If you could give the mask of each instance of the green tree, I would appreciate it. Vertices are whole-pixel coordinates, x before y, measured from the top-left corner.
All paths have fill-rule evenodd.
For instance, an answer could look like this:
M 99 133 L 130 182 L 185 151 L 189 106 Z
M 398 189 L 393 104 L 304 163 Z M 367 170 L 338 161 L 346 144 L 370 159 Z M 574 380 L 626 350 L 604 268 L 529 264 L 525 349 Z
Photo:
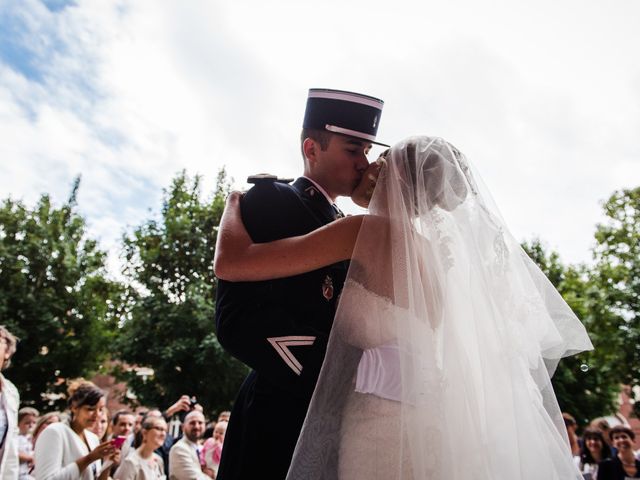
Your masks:
M 566 266 L 561 263 L 559 256 L 556 252 L 547 252 L 540 240 L 534 240 L 523 245 L 524 249 L 545 274 L 585 326 L 594 345 L 594 350 L 567 357 L 560 361 L 552 381 L 557 398 L 561 409 L 570 413 L 583 425 L 593 418 L 611 413 L 616 410 L 615 403 L 616 396 L 620 389 L 620 375 L 616 368 L 617 356 L 615 345 L 611 340 L 607 323 L 610 319 L 610 312 L 604 307 L 603 294 L 598 283 L 594 281 L 594 273 L 586 266 Z
M 596 279 L 603 292 L 602 300 L 609 313 L 605 327 L 614 338 L 611 343 L 620 353 L 619 363 L 617 369 L 621 381 L 627 384 L 636 385 L 640 383 L 640 187 L 633 189 L 627 189 L 614 192 L 603 206 L 607 222 L 598 225 L 595 236 L 597 244 L 594 252 L 596 261 Z
M 78 177 L 75 182 L 69 200 L 59 208 L 54 208 L 48 195 L 43 195 L 32 210 L 21 202 L 6 198 L 0 207 L 0 322 L 21 339 L 8 374 L 20 391 L 23 403 L 44 407 L 50 402 L 41 395 L 65 393 L 64 379 L 80 376 L 89 376 L 96 371 L 108 352 L 116 332 L 123 287 L 107 277 L 105 265 L 106 253 L 98 249 L 96 241 L 87 237 L 85 220 L 76 212 L 76 197 L 80 181 Z M 61 406 L 64 401 L 58 400 L 54 405 Z
M 147 378 L 139 377 L 133 370 L 120 372 L 143 404 L 165 407 L 171 404 L 182 394 L 195 395 L 209 412 L 229 408 L 247 369 L 223 351 L 215 336 L 215 291 L 216 281 L 213 271 L 213 259 L 218 227 L 229 187 L 224 170 L 219 173 L 215 192 L 210 200 L 203 200 L 200 191 L 200 177 L 190 178 L 183 172 L 174 179 L 170 189 L 165 193 L 160 221 L 148 220 L 123 240 L 126 263 L 124 273 L 136 287 L 135 304 L 122 328 L 122 334 L 118 344 L 121 359 L 128 364 L 153 369 L 154 374 Z
M 553 380 L 560 404 L 564 408 L 583 420 L 615 411 L 615 397 L 623 384 L 640 385 L 640 188 L 616 190 L 602 206 L 607 220 L 597 226 L 595 235 L 596 245 L 594 252 L 595 266 L 565 267 L 561 265 L 555 253 L 546 254 L 538 241 L 524 247 L 529 254 L 541 267 L 585 325 L 593 343 L 594 350 L 563 360 Z

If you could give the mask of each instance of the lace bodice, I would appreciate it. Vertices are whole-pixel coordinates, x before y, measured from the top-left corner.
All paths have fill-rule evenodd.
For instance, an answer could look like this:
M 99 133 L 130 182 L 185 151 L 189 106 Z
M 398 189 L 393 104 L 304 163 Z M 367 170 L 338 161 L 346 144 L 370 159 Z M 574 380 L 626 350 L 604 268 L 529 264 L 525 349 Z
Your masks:
M 396 320 L 401 314 L 406 318 L 407 310 L 393 304 L 390 299 L 383 297 L 372 292 L 359 283 L 348 279 L 343 289 L 334 327 L 345 342 L 364 350 L 385 344 L 393 343 L 397 335 L 397 325 Z

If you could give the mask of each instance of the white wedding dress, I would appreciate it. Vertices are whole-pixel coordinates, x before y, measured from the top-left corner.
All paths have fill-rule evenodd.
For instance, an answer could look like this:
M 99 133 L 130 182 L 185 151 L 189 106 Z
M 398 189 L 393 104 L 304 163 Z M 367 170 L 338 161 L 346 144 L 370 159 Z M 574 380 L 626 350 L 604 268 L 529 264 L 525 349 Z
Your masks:
M 582 325 L 546 278 L 513 239 L 464 158 L 455 148 L 440 139 L 416 136 L 392 148 L 369 206 L 372 213 L 363 223 L 332 330 L 327 353 L 287 478 L 339 480 L 379 479 L 434 480 L 561 480 L 582 478 L 574 464 L 550 377 L 561 357 L 592 347 Z
M 338 478 L 358 480 L 377 478 L 394 478 L 398 471 L 406 471 L 410 479 L 411 465 L 408 450 L 395 448 L 394 444 L 400 443 L 403 434 L 402 421 L 403 396 L 401 377 L 401 357 L 409 352 L 402 352 L 393 334 L 393 326 L 396 321 L 407 316 L 407 311 L 395 305 L 389 300 L 367 290 L 359 283 L 351 281 L 346 287 L 349 294 L 341 298 L 341 309 L 345 318 L 352 320 L 341 325 L 341 333 L 350 343 L 363 349 L 356 373 L 353 388 L 347 395 L 340 435 Z

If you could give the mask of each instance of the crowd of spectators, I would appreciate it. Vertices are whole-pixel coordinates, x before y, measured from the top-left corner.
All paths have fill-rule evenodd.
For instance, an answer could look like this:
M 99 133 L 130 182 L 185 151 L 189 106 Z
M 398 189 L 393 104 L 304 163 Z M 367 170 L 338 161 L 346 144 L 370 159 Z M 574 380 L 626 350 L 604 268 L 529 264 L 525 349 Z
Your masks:
M 119 410 L 111 416 L 104 404 L 104 392 L 90 382 L 81 380 L 72 383 L 69 389 L 69 408 L 67 412 L 51 412 L 41 415 L 35 408 L 25 407 L 18 411 L 17 457 L 19 461 L 18 478 L 22 480 L 43 479 L 73 479 L 92 480 L 96 479 L 135 480 L 165 479 L 186 480 L 215 478 L 220 459 L 229 412 L 222 412 L 215 422 L 207 422 L 199 405 L 191 406 L 187 395 L 175 402 L 191 411 L 179 410 L 171 407 L 164 412 L 158 409 Z M 180 411 L 186 412 L 176 438 L 168 432 L 168 420 L 175 420 Z
M 577 435 L 577 424 L 575 420 L 570 414 L 564 413 L 563 416 L 575 462 L 585 480 L 625 480 L 631 478 L 640 478 L 640 451 L 634 451 L 635 432 L 627 425 L 619 424 L 611 427 L 606 419 L 598 418 L 590 422 L 581 435 Z
M 1 373 L 10 363 L 18 341 L 6 328 L 0 326 L 0 479 L 41 480 L 159 480 L 204 480 L 215 479 L 222 453 L 229 412 L 222 412 L 215 421 L 207 421 L 200 405 L 191 397 L 184 395 L 164 411 L 157 408 L 139 408 L 135 411 L 121 410 L 111 414 L 106 407 L 106 394 L 94 384 L 82 379 L 71 382 L 68 389 L 67 411 L 41 413 L 33 407 L 21 407 L 17 388 Z M 570 446 L 576 465 L 585 480 L 623 480 L 640 477 L 640 451 L 634 451 L 635 434 L 626 424 L 612 426 L 603 418 L 594 419 L 579 435 L 576 420 L 565 412 L 564 419 Z
M 6 328 L 0 326 L 0 480 L 10 479 L 31 480 L 155 480 L 160 479 L 183 480 L 208 480 L 216 476 L 230 412 L 222 412 L 213 422 L 207 421 L 200 406 L 193 397 L 184 395 L 165 411 L 155 408 L 139 408 L 135 411 L 121 410 L 111 414 L 106 407 L 106 393 L 91 382 L 81 379 L 70 382 L 67 394 L 67 409 L 63 412 L 41 413 L 34 408 L 27 406 L 20 408 L 19 394 L 16 388 L 1 372 L 10 365 L 11 357 L 15 351 L 17 340 Z M 176 426 L 172 434 L 168 431 L 170 424 Z

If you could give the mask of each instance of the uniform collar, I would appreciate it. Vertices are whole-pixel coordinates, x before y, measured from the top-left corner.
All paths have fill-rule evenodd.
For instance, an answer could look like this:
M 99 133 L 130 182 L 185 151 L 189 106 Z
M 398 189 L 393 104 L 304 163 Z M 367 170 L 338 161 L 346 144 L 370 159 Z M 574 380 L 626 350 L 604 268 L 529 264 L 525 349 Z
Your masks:
M 300 177 L 303 178 L 310 182 L 317 190 L 323 194 L 329 204 L 331 205 L 335 203 L 328 194 L 324 188 L 323 188 L 316 182 L 312 179 L 304 175 Z
M 328 196 L 317 184 L 307 177 L 301 176 L 294 182 L 293 186 L 299 193 L 302 200 L 314 213 L 322 225 L 336 219 L 336 211 L 334 205 Z

